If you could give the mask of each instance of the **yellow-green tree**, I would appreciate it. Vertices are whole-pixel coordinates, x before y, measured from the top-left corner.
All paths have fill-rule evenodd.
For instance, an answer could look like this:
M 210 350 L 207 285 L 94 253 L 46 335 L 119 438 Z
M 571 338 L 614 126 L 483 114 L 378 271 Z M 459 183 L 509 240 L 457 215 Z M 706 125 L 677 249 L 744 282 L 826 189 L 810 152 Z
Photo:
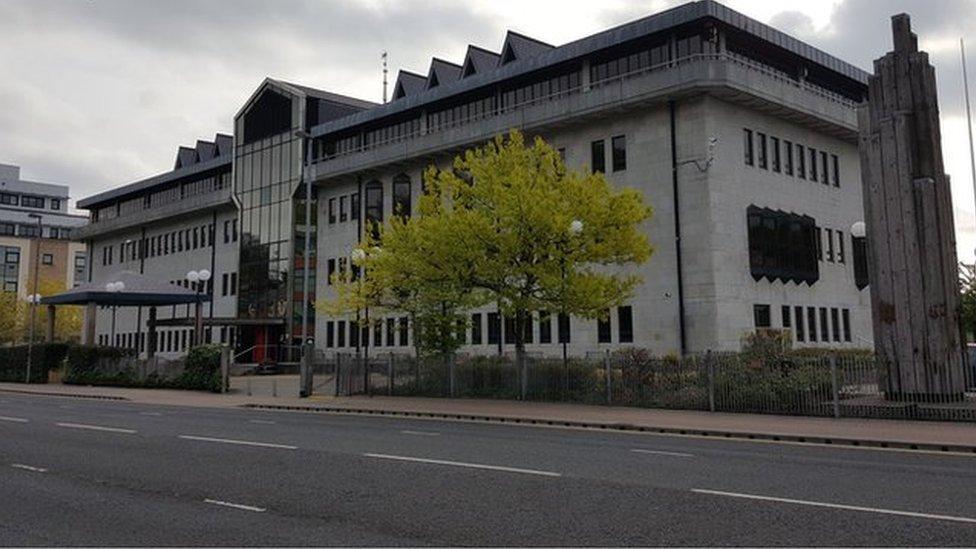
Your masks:
M 653 250 L 640 226 L 652 213 L 637 190 L 612 188 L 601 173 L 567 170 L 558 153 L 540 138 L 527 145 L 521 133 L 515 130 L 455 159 L 452 171 L 430 167 L 425 174 L 425 190 L 414 218 L 395 216 L 381 231 L 381 243 L 368 239 L 356 255 L 365 273 L 353 284 L 337 286 L 337 298 L 327 306 L 333 312 L 372 304 L 422 312 L 449 332 L 464 308 L 496 304 L 503 316 L 514 319 L 516 355 L 525 394 L 526 384 L 524 327 L 536 310 L 594 319 L 627 300 L 641 279 L 626 267 L 646 262 Z
M 27 303 L 19 298 L 16 292 L 4 292 L 0 291 L 0 345 L 10 345 L 15 344 L 21 341 L 25 326 Z
M 30 305 L 14 292 L 0 292 L 0 344 L 16 344 L 26 342 L 29 337 L 32 317 Z M 79 341 L 84 316 L 80 307 L 59 307 L 55 319 L 55 341 Z M 47 307 L 39 304 L 34 317 L 34 333 L 35 341 L 41 341 L 45 336 L 47 321 Z M 55 279 L 40 279 L 37 292 L 44 296 L 54 295 L 65 290 L 65 282 Z

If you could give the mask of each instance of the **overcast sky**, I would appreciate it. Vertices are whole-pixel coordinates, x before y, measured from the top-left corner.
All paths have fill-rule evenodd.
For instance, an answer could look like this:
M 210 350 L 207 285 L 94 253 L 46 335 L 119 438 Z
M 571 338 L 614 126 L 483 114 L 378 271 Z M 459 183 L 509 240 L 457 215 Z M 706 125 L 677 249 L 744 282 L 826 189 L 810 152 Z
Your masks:
M 215 131 L 230 133 L 233 115 L 266 75 L 375 101 L 381 100 L 380 51 L 389 51 L 392 83 L 399 68 L 426 73 L 432 55 L 460 63 L 469 42 L 498 52 L 508 28 L 558 45 L 681 3 L 673 0 L 394 0 L 59 0 L 0 0 L 0 163 L 21 165 L 24 178 L 71 185 L 74 199 L 172 169 L 177 145 L 213 138 Z M 976 29 L 976 2 L 969 0 L 727 0 L 727 5 L 865 69 L 891 48 L 889 15 L 908 11 L 923 48 L 929 51 L 937 72 L 946 164 L 952 180 L 961 258 L 971 259 L 976 245 L 976 214 L 970 168 L 958 37 Z M 976 37 L 970 46 L 970 59 L 976 59 Z M 971 79 L 976 81 L 976 63 L 969 63 Z

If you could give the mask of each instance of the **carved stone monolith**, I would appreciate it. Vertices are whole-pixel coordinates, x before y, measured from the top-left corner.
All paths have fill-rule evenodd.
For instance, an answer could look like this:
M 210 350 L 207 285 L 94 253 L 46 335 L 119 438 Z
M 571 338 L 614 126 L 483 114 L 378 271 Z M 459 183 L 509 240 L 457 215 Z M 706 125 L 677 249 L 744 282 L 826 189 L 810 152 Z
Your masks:
M 965 360 L 960 329 L 956 247 L 949 177 L 944 172 L 934 67 L 930 65 L 927 53 L 918 51 L 917 36 L 911 31 L 909 15 L 902 14 L 891 17 L 895 50 L 874 61 L 874 74 L 869 79 L 868 102 L 859 109 L 860 148 L 875 347 L 876 352 L 887 365 L 886 394 L 888 399 L 951 400 L 963 398 Z

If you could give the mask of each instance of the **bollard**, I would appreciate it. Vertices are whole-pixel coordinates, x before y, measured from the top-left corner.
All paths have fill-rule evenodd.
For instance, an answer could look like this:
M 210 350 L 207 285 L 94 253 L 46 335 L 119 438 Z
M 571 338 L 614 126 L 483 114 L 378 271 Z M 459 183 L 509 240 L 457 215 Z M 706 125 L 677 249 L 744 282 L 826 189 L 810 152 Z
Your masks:
M 606 405 L 612 405 L 612 375 L 610 363 L 610 351 L 606 349 L 604 357 L 605 382 L 606 386 Z
M 706 363 L 708 376 L 709 398 L 709 408 L 711 412 L 715 412 L 715 367 L 711 356 L 711 352 L 709 349 L 706 353 Z
M 837 359 L 836 355 L 831 355 L 829 359 L 831 375 L 833 406 L 833 416 L 836 418 L 840 418 L 839 396 L 839 391 L 837 373 Z

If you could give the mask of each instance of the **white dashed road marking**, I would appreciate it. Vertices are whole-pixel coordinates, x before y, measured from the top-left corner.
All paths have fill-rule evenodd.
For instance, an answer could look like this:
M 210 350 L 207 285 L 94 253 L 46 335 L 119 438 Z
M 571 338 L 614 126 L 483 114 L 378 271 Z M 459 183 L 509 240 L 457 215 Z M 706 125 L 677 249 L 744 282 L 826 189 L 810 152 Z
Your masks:
M 646 454 L 666 456 L 677 457 L 695 457 L 694 454 L 687 453 L 666 451 L 645 449 L 636 448 L 631 450 L 632 452 Z
M 272 443 L 239 440 L 189 435 L 178 435 L 178 438 L 189 440 L 220 443 L 270 448 L 293 450 L 298 450 L 297 446 Z
M 0 421 L 12 422 L 21 423 L 26 423 L 30 420 L 24 418 L 5 416 L 0 416 Z
M 400 433 L 409 435 L 424 436 L 438 436 L 441 434 L 437 432 L 425 431 L 405 430 L 401 430 Z
M 241 510 L 245 510 L 255 512 L 264 512 L 267 510 L 264 508 L 241 504 L 210 499 L 204 499 L 205 503 L 237 509 Z
M 460 467 L 515 473 L 552 477 L 562 477 L 561 473 L 546 471 L 491 465 L 460 462 L 445 460 L 421 458 L 383 454 L 365 453 L 364 457 L 412 462 Z
M 692 492 L 703 494 L 720 496 L 800 505 L 844 510 L 892 515 L 926 519 L 976 524 L 976 518 L 934 514 L 886 509 L 811 501 L 731 492 L 727 492 L 704 489 L 693 489 Z
M 93 425 L 70 423 L 56 423 L 57 426 L 67 428 L 108 432 L 124 434 L 133 434 L 137 432 L 136 430 L 130 429 Z
M 36 467 L 28 465 L 16 463 L 11 464 L 12 469 L 13 468 L 29 471 L 33 472 L 44 473 L 48 471 L 46 468 Z

